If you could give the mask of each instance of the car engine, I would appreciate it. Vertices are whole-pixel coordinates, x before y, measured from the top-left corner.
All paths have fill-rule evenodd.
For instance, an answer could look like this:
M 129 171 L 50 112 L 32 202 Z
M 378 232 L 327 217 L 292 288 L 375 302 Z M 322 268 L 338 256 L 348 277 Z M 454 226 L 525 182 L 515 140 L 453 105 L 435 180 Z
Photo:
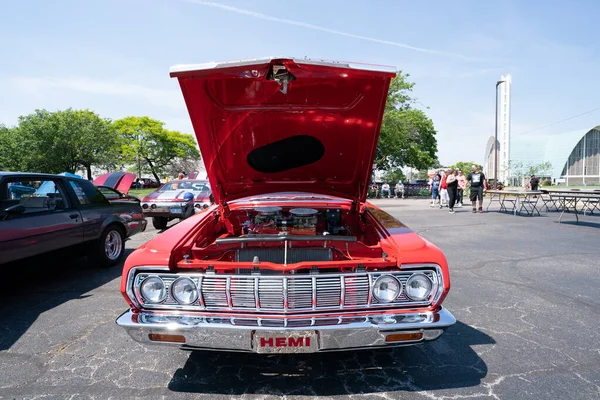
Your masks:
M 271 234 L 276 235 L 281 234 L 300 235 L 345 234 L 348 230 L 342 226 L 340 209 L 330 209 L 318 211 L 312 208 L 292 208 L 285 211 L 282 207 L 270 206 L 263 206 L 246 212 L 245 220 L 241 221 L 242 231 L 242 235 L 266 235 Z

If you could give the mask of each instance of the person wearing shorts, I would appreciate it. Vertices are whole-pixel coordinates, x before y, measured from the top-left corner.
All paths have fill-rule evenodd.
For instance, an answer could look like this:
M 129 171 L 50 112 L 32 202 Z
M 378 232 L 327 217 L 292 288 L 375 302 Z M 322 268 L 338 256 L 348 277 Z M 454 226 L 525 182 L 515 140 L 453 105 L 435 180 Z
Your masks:
M 436 201 L 439 197 L 440 178 L 440 174 L 435 174 L 432 178 L 430 186 L 430 190 L 432 194 L 431 204 L 430 207 L 434 207 Z
M 470 182 L 470 199 L 472 203 L 472 213 L 480 212 L 478 213 L 483 213 L 483 192 L 485 187 L 486 181 L 485 175 L 479 171 L 477 165 L 472 165 L 472 171 L 467 177 L 467 181 Z M 479 201 L 479 207 L 477 210 L 476 205 L 477 201 Z

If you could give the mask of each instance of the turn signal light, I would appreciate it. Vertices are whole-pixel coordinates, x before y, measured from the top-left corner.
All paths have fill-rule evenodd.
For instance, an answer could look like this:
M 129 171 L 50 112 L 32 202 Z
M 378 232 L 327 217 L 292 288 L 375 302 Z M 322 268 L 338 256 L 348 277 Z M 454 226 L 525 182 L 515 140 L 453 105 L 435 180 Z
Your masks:
M 423 336 L 423 332 L 407 332 L 403 333 L 400 333 L 390 334 L 386 336 L 386 342 L 391 343 L 389 342 L 393 342 L 412 341 L 421 340 Z
M 179 343 L 185 343 L 185 337 L 182 335 L 157 334 L 152 334 L 152 333 L 148 335 L 150 341 L 164 342 Z

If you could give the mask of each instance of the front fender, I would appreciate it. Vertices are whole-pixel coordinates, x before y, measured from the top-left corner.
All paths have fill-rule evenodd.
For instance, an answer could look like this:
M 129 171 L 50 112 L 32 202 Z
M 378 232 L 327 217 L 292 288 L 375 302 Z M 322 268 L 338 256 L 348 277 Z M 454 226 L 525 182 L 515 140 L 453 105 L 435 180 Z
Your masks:
M 368 215 L 375 225 L 380 235 L 382 248 L 386 248 L 391 249 L 397 258 L 399 267 L 410 267 L 411 264 L 436 264 L 440 266 L 444 284 L 444 290 L 437 303 L 433 305 L 435 307 L 441 304 L 448 293 L 450 289 L 450 275 L 447 260 L 441 249 L 419 235 L 388 213 L 370 204 L 369 203 Z

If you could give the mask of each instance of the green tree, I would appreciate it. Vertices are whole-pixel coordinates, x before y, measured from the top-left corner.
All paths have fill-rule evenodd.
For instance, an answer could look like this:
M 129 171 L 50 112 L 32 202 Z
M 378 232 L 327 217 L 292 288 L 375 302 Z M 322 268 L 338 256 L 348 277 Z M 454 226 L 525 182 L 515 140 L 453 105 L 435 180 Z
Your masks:
M 10 128 L 0 124 L 0 171 L 18 171 L 22 169 L 21 164 L 22 154 L 19 150 L 18 145 L 18 136 L 15 128 Z
M 460 161 L 462 162 L 457 162 L 450 166 L 452 168 L 462 171 L 464 175 L 468 175 L 472 170 L 472 166 L 474 165 L 478 165 L 480 171 L 482 170 L 482 166 L 479 165 L 472 161 Z M 494 178 L 492 177 L 485 177 L 488 178 Z
M 411 91 L 415 84 L 407 81 L 408 75 L 399 71 L 397 77 L 391 81 L 376 154 L 375 163 L 379 169 L 392 170 L 405 166 L 409 166 L 419 169 L 426 169 L 436 164 L 437 160 L 436 156 L 437 148 L 436 132 L 433 123 L 422 110 L 412 108 L 417 101 L 411 97 Z
M 139 173 L 146 171 L 152 174 L 160 184 L 160 176 L 168 172 L 172 165 L 186 161 L 200 161 L 200 155 L 193 137 L 190 135 L 164 129 L 164 123 L 146 116 L 137 118 L 133 116 L 114 121 L 113 126 L 120 136 L 122 156 L 126 163 L 136 164 Z
M 384 181 L 389 183 L 392 187 L 393 186 L 399 181 L 405 181 L 406 177 L 403 171 L 399 168 L 394 168 L 396 169 L 387 170 L 384 176 Z
M 74 172 L 81 168 L 86 169 L 88 178 L 92 178 L 91 166 L 97 166 L 106 167 L 114 164 L 119 153 L 118 144 L 118 138 L 112 129 L 110 120 L 101 118 L 95 113 L 89 110 L 78 110 L 69 109 L 61 111 L 51 112 L 37 109 L 34 113 L 19 117 L 19 124 L 16 130 L 18 137 L 16 145 L 21 157 L 19 161 L 20 169 L 27 171 L 36 171 L 49 173 Z
M 423 170 L 419 170 L 414 174 L 413 175 L 413 179 L 420 180 L 427 180 L 429 179 L 428 170 L 426 169 L 421 169 Z

